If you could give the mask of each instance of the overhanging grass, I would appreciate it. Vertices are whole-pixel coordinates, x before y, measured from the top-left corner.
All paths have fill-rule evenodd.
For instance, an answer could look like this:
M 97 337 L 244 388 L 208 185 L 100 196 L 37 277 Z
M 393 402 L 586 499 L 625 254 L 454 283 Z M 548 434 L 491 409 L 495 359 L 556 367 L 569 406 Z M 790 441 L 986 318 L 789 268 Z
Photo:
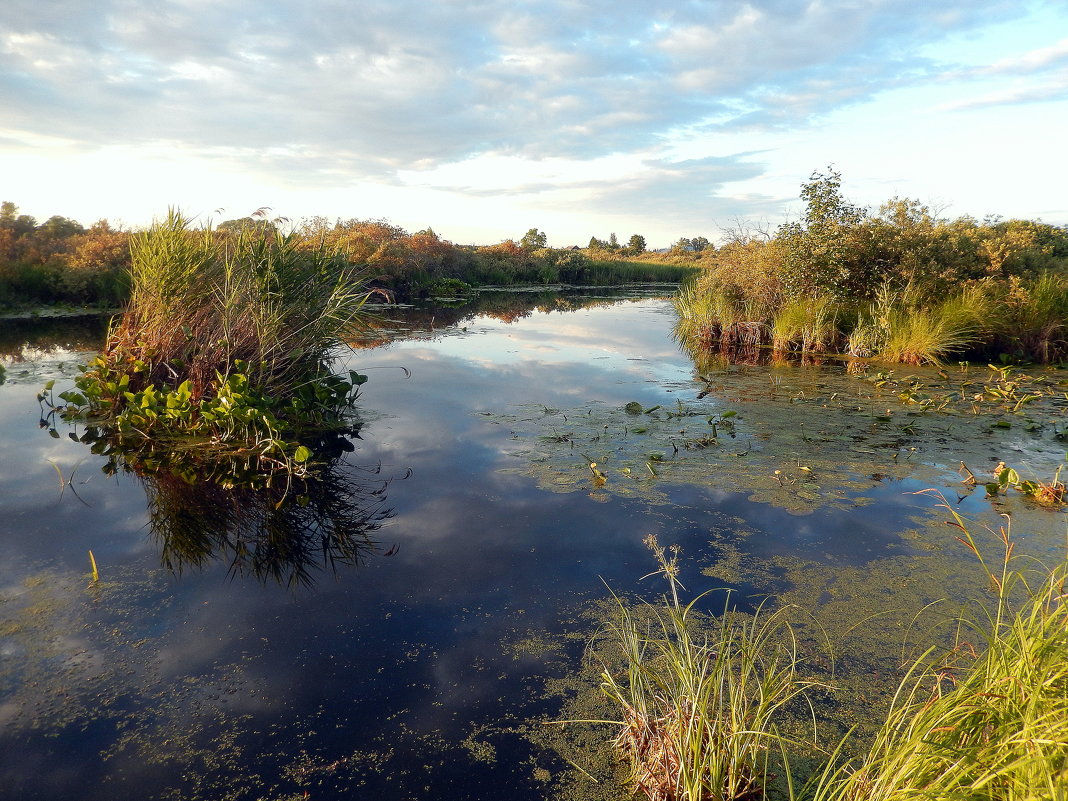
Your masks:
M 910 364 L 939 364 L 950 358 L 996 352 L 1046 362 L 1068 355 L 1068 281 L 1048 274 L 1032 282 L 1017 282 L 1007 286 L 991 282 L 971 284 L 946 295 L 934 296 L 913 285 L 895 291 L 885 284 L 869 304 L 849 304 L 835 301 L 828 295 L 778 298 L 775 306 L 733 284 L 725 284 L 709 273 L 683 285 L 673 301 L 678 318 L 676 336 L 693 347 L 717 348 L 726 355 L 735 345 L 771 344 L 775 352 L 828 353 L 845 348 L 851 355 Z M 760 328 L 769 332 L 756 343 L 736 333 Z
M 1001 531 L 1005 549 L 1001 565 L 987 565 L 964 521 L 943 498 L 943 505 L 960 531 L 960 538 L 978 557 L 996 593 L 996 601 L 976 618 L 962 618 L 961 644 L 951 658 L 933 662 L 925 658 L 913 664 L 899 690 L 890 713 L 866 760 L 825 778 L 815 797 L 829 801 L 884 801 L 921 798 L 942 801 L 1032 801 L 1061 799 L 1068 790 L 1068 606 L 1066 592 L 1068 565 L 1062 564 L 1034 581 L 1016 567 L 1007 530 Z
M 699 634 L 694 626 L 695 607 L 703 595 L 684 605 L 679 599 L 675 548 L 669 558 L 651 535 L 647 540 L 671 589 L 661 605 L 646 604 L 638 616 L 620 601 L 618 619 L 607 626 L 606 636 L 620 646 L 623 668 L 619 671 L 603 666 L 601 688 L 622 714 L 615 744 L 627 764 L 632 786 L 653 801 L 760 798 L 769 779 L 769 759 L 782 743 L 773 723 L 780 709 L 814 684 L 799 676 L 797 648 L 784 610 L 747 617 L 726 608 L 709 633 Z

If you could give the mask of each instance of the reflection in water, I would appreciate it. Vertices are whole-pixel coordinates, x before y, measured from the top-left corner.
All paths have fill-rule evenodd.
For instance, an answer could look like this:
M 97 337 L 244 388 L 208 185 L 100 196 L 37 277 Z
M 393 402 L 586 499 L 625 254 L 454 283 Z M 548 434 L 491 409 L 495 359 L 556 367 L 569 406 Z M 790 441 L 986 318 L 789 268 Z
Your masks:
M 673 327 L 673 336 L 680 348 L 693 362 L 699 374 L 728 368 L 732 365 L 781 367 L 790 365 L 811 366 L 845 363 L 852 371 L 863 368 L 866 362 L 849 357 L 820 352 L 774 348 L 761 332 L 761 323 L 738 323 L 717 340 L 689 332 L 680 319 Z
M 7 359 L 19 364 L 43 354 L 66 351 L 88 351 L 98 349 L 106 336 L 109 319 L 107 314 L 88 314 L 90 315 L 46 318 L 8 318 L 0 321 L 0 359 Z
M 411 306 L 381 307 L 368 306 L 372 315 L 368 329 L 358 340 L 349 343 L 353 348 L 362 349 L 376 348 L 400 339 L 419 339 L 440 334 L 449 329 L 461 330 L 460 326 L 480 318 L 491 318 L 511 325 L 536 313 L 571 312 L 579 310 L 609 307 L 624 302 L 637 302 L 652 297 L 669 295 L 674 287 L 665 285 L 650 285 L 625 288 L 591 288 L 572 290 L 563 295 L 559 290 L 539 288 L 527 291 L 482 289 L 473 294 L 447 303 L 429 302 Z
M 393 512 L 384 506 L 388 483 L 376 469 L 367 469 L 338 462 L 315 478 L 294 479 L 292 487 L 225 487 L 209 481 L 190 483 L 171 472 L 146 473 L 140 477 L 147 493 L 150 529 L 161 545 L 161 564 L 178 573 L 219 559 L 228 562 L 230 575 L 252 575 L 265 582 L 269 578 L 288 586 L 313 584 L 316 570 L 337 571 L 340 566 L 354 566 L 376 548 L 371 536 Z
M 98 451 L 102 445 L 109 459 L 103 471 L 135 473 L 146 491 L 150 531 L 160 544 L 162 565 L 178 574 L 189 568 L 202 568 L 217 559 L 228 563 L 230 576 L 254 576 L 265 583 L 269 578 L 287 586 L 312 585 L 317 571 L 357 565 L 376 548 L 371 536 L 394 512 L 386 506 L 386 491 L 392 479 L 382 477 L 380 467 L 365 468 L 348 463 L 342 455 L 354 448 L 349 440 L 339 435 L 317 445 L 316 453 L 331 453 L 327 462 L 299 477 L 279 469 L 274 476 L 252 465 L 247 457 L 220 454 L 205 456 L 203 450 L 170 450 L 164 460 L 146 450 L 124 451 L 117 441 L 95 428 L 81 437 Z

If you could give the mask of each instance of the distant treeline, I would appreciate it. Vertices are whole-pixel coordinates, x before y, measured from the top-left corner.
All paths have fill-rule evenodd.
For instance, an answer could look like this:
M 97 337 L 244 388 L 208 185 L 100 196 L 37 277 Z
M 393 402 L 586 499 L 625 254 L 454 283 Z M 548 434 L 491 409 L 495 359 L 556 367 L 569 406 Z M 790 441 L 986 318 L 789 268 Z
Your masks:
M 680 331 L 691 344 L 697 341 L 724 351 L 766 346 L 782 352 L 840 352 L 914 363 L 930 362 L 969 353 L 995 353 L 1048 362 L 1068 358 L 1068 228 L 1033 221 L 990 218 L 980 222 L 970 217 L 942 219 L 918 201 L 894 198 L 874 213 L 850 204 L 841 193 L 841 175 L 830 168 L 826 174 L 815 172 L 800 190 L 805 209 L 800 219 L 769 232 L 739 230 L 723 245 L 696 253 L 696 263 L 702 267 L 699 279 L 684 289 L 676 305 L 680 315 Z
M 692 259 L 676 263 L 644 253 L 644 239 L 636 234 L 626 246 L 558 249 L 546 247 L 546 234 L 532 228 L 518 242 L 511 240 L 484 247 L 455 245 L 429 229 L 411 233 L 384 220 L 329 220 L 316 216 L 294 227 L 260 214 L 217 224 L 212 235 L 224 240 L 251 228 L 273 235 L 294 237 L 303 247 L 314 248 L 323 243 L 344 253 L 350 263 L 360 268 L 369 286 L 386 289 L 402 297 L 455 294 L 469 286 L 535 284 L 601 285 L 658 281 L 679 282 L 693 272 Z M 113 307 L 125 302 L 129 293 L 129 241 L 138 232 L 116 229 L 103 219 L 87 229 L 75 221 L 55 215 L 39 225 L 32 216 L 20 215 L 14 202 L 0 204 L 0 306 L 14 307 L 50 304 Z

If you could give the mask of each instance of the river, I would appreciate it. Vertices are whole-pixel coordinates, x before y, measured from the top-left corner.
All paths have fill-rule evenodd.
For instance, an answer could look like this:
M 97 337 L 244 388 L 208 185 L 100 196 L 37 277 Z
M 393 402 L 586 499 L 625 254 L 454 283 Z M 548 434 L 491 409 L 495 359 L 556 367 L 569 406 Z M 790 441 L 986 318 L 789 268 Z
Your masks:
M 886 613 L 841 658 L 865 682 L 912 637 L 906 624 L 922 606 L 944 595 L 963 598 L 982 590 L 972 559 L 945 529 L 938 498 L 915 492 L 935 488 L 959 512 L 995 529 L 1009 512 L 1025 549 L 1044 558 L 1064 552 L 1064 517 L 1013 495 L 995 499 L 962 486 L 959 461 L 980 474 L 999 459 L 1046 477 L 1064 457 L 1055 422 L 1027 432 L 1023 420 L 998 428 L 957 413 L 909 414 L 899 387 L 848 373 L 844 365 L 696 365 L 672 338 L 673 312 L 662 291 L 520 295 L 485 293 L 477 306 L 382 308 L 378 330 L 342 361 L 369 376 L 360 404 L 361 431 L 330 480 L 341 523 L 325 542 L 321 519 L 303 531 L 300 549 L 262 538 L 251 522 L 214 519 L 233 512 L 214 495 L 170 487 L 135 473 L 102 473 L 106 461 L 58 425 L 55 438 L 40 428 L 37 394 L 47 379 L 60 391 L 100 343 L 102 322 L 6 323 L 0 354 L 8 376 L 0 391 L 0 766 L 6 796 L 23 799 L 204 798 L 529 799 L 594 796 L 567 762 L 577 754 L 541 735 L 541 722 L 568 715 L 566 679 L 589 671 L 580 657 L 610 590 L 654 598 L 662 589 L 647 574 L 656 567 L 642 539 L 651 533 L 682 548 L 682 581 L 690 593 L 727 586 L 744 610 L 769 593 L 810 607 L 837 640 L 867 614 Z M 612 729 L 587 725 L 581 737 L 609 740 Z M 91 580 L 90 550 L 100 578 Z

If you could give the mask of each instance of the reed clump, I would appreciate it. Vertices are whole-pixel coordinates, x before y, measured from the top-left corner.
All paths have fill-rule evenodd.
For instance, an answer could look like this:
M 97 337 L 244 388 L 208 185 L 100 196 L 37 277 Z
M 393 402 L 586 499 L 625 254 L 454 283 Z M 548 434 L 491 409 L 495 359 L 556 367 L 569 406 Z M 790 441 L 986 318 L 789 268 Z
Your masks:
M 933 298 L 912 283 L 896 293 L 885 283 L 869 307 L 857 314 L 857 322 L 849 337 L 849 352 L 857 356 L 875 356 L 884 360 L 913 364 L 939 364 L 950 354 L 961 353 L 976 345 L 997 328 L 996 304 L 992 287 L 984 284 L 973 285 L 941 298 Z
M 704 634 L 697 631 L 695 606 L 704 595 L 684 605 L 678 596 L 677 547 L 668 556 L 652 536 L 645 540 L 654 553 L 671 590 L 661 605 L 644 604 L 637 613 L 620 600 L 618 619 L 607 627 L 607 636 L 621 649 L 622 667 L 619 671 L 603 665 L 600 687 L 622 714 L 614 744 L 627 764 L 632 786 L 652 801 L 759 799 L 769 778 L 769 759 L 781 740 L 773 725 L 777 713 L 814 683 L 800 676 L 797 648 L 784 610 L 748 617 L 727 608 Z
M 325 247 L 311 248 L 269 226 L 247 226 L 234 232 L 191 228 L 189 219 L 173 210 L 142 233 L 131 236 L 131 301 L 112 328 L 102 354 L 85 367 L 74 391 L 61 394 L 65 416 L 113 428 L 122 436 L 149 439 L 160 435 L 191 434 L 218 445 L 249 449 L 279 464 L 303 463 L 311 454 L 296 441 L 301 433 L 338 427 L 366 378 L 351 371 L 347 378 L 333 374 L 330 364 L 338 348 L 364 326 L 368 290 L 340 252 Z
M 1068 357 L 1068 278 L 1048 273 L 1032 280 L 1015 280 L 1005 284 L 988 280 L 971 283 L 941 294 L 914 282 L 898 287 L 884 281 L 869 301 L 841 301 L 828 294 L 778 297 L 776 306 L 767 304 L 744 288 L 707 273 L 680 288 L 673 302 L 679 319 L 675 329 L 678 340 L 727 353 L 737 346 L 770 346 L 775 354 L 847 353 L 851 356 L 912 364 L 941 364 L 950 358 L 970 354 L 999 354 L 1047 363 Z M 745 335 L 759 330 L 760 336 Z
M 820 296 L 797 298 L 784 302 L 774 314 L 772 329 L 773 344 L 775 351 L 782 353 L 791 352 L 814 353 L 833 352 L 842 337 L 838 326 L 839 306 L 829 294 Z
M 1068 783 L 1068 566 L 1064 563 L 1035 580 L 1015 567 L 1008 530 L 1001 529 L 1005 555 L 1001 564 L 987 565 L 964 521 L 949 504 L 944 504 L 966 545 L 975 553 L 996 592 L 996 601 L 976 618 L 963 618 L 961 644 L 948 658 L 934 661 L 924 657 L 913 664 L 898 691 L 892 707 L 867 757 L 860 763 L 823 776 L 815 798 L 825 801 L 876 801 L 920 798 L 950 801 L 1035 801 L 1063 799 Z
M 798 651 L 784 609 L 745 618 L 729 610 L 698 635 L 693 601 L 685 605 L 678 599 L 677 548 L 668 556 L 652 537 L 648 541 L 671 588 L 663 603 L 634 609 L 619 602 L 619 618 L 607 626 L 607 637 L 620 648 L 622 668 L 602 665 L 601 688 L 621 713 L 614 745 L 627 766 L 633 789 L 653 801 L 720 801 L 774 797 L 812 801 L 1061 801 L 1068 786 L 1068 561 L 1051 570 L 1020 567 L 1007 527 L 999 531 L 1003 558 L 988 563 L 964 519 L 938 495 L 962 543 L 975 553 L 994 599 L 955 619 L 956 641 L 947 654 L 935 645 L 908 664 L 887 715 L 869 747 L 846 740 L 827 748 L 780 736 L 777 725 L 788 704 L 819 684 L 800 675 Z M 769 787 L 771 764 L 784 772 L 774 787 Z M 823 764 L 806 777 L 795 766 Z M 867 755 L 844 763 L 841 754 L 860 751 Z

